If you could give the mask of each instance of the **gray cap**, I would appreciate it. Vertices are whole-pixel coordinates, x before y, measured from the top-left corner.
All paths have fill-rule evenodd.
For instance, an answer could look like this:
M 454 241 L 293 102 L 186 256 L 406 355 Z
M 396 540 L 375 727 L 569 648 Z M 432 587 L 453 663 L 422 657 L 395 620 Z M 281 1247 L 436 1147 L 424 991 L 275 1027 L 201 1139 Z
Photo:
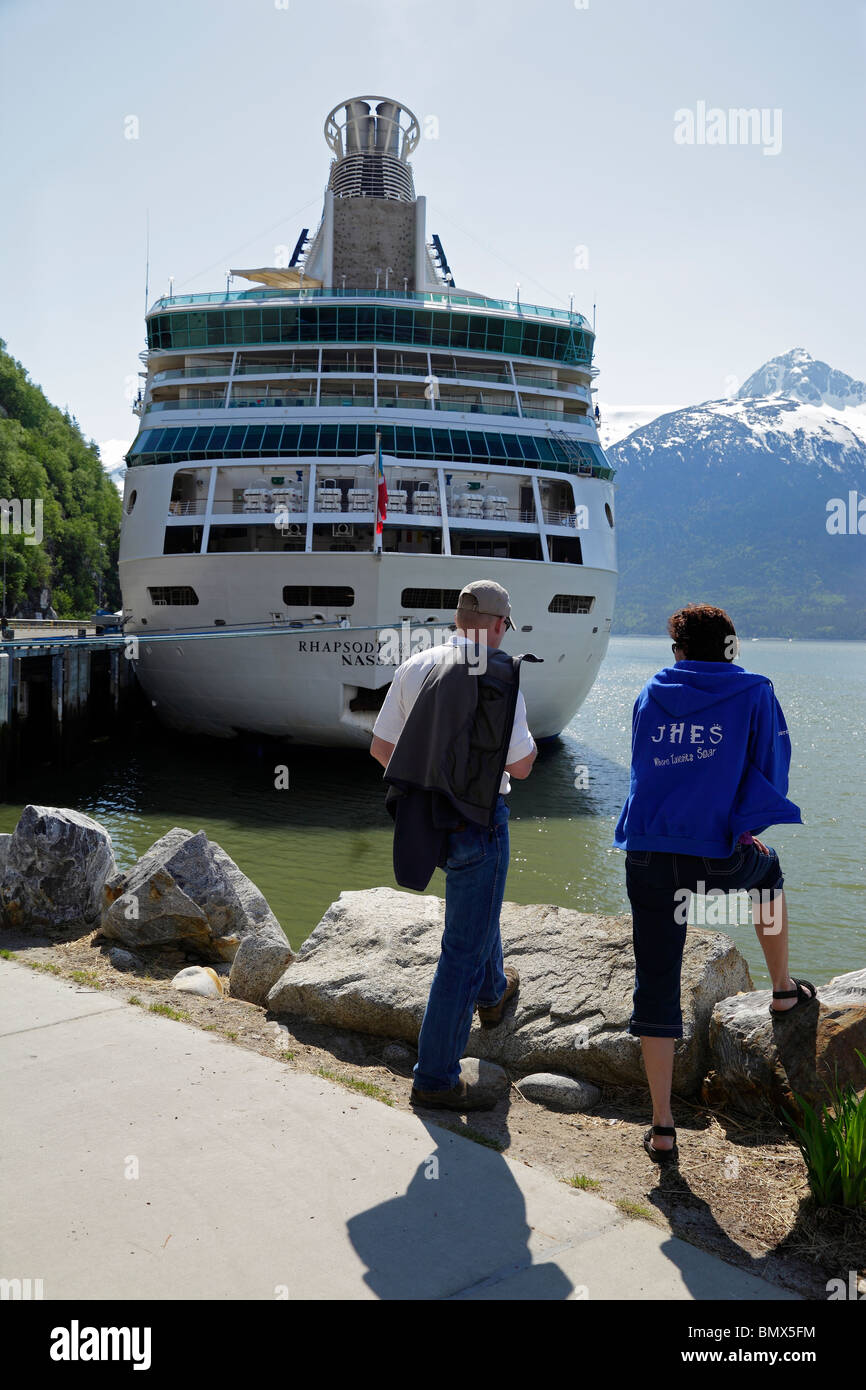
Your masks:
M 509 595 L 505 588 L 494 581 L 480 580 L 475 581 L 464 587 L 459 596 L 457 610 L 463 614 L 480 613 L 485 615 L 505 618 L 507 627 L 515 630 L 515 625 L 512 619 Z

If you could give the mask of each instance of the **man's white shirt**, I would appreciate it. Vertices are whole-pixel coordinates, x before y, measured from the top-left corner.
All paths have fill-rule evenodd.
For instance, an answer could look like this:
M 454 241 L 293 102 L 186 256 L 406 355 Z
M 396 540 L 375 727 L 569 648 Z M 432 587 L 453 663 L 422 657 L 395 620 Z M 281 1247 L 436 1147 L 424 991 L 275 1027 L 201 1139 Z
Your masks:
M 454 659 L 454 646 L 475 644 L 461 634 L 455 633 L 447 643 L 421 651 L 411 657 L 396 670 L 393 681 L 374 725 L 373 734 L 387 743 L 396 744 L 425 678 L 432 667 L 440 661 Z M 536 748 L 527 724 L 525 700 L 522 693 L 518 692 L 511 737 L 506 762 L 510 765 L 530 755 Z M 499 793 L 507 795 L 511 788 L 511 778 L 504 772 Z

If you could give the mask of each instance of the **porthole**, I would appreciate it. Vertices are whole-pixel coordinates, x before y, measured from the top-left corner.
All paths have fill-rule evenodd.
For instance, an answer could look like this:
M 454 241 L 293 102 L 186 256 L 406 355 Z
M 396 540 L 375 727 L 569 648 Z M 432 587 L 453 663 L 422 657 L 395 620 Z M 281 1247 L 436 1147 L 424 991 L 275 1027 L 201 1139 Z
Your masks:
M 132 489 L 129 495 L 126 508 L 127 514 L 131 514 L 135 505 L 137 498 L 137 489 Z
M 612 529 L 614 526 L 614 519 L 612 510 L 609 503 L 606 502 L 604 506 L 605 514 L 609 525 Z

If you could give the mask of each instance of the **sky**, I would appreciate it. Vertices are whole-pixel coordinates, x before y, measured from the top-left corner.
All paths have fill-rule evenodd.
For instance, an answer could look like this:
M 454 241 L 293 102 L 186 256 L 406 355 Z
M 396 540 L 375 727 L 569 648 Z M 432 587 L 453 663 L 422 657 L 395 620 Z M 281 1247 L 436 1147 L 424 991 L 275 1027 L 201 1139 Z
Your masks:
M 428 233 L 439 233 L 458 285 L 511 299 L 519 281 L 523 300 L 597 312 L 597 384 L 602 408 L 650 411 L 728 395 L 768 358 L 799 346 L 860 380 L 866 377 L 863 149 L 866 6 L 846 0 L 688 0 L 317 0 L 39 0 L 0 0 L 0 131 L 3 153 L 0 231 L 0 337 L 52 401 L 71 410 L 89 439 L 128 442 L 137 430 L 129 405 L 143 346 L 148 219 L 150 304 L 174 282 L 175 293 L 222 290 L 227 268 L 273 264 L 319 216 L 331 158 L 322 134 L 323 119 L 339 101 L 368 92 L 395 98 L 417 113 L 425 133 L 413 157 L 416 190 L 428 197 Z M 762 112 L 763 128 L 744 140 L 726 114 L 740 107 Z

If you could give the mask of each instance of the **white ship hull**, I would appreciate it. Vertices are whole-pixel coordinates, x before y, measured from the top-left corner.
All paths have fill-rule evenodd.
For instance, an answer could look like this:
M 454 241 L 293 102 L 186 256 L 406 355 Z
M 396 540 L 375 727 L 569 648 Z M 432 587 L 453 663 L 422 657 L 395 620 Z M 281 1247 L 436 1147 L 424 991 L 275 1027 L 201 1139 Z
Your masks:
M 303 568 L 303 583 L 351 583 L 358 596 L 351 627 L 341 628 L 331 620 L 299 631 L 278 623 L 268 631 L 252 628 L 240 619 L 248 605 L 260 610 L 262 592 L 278 592 L 288 570 L 285 556 L 232 556 L 230 574 L 225 557 L 189 556 L 126 564 L 123 591 L 130 596 L 144 583 L 195 584 L 203 606 L 209 595 L 217 596 L 227 616 L 225 629 L 200 628 L 151 641 L 143 630 L 137 636 L 138 676 L 160 719 L 175 729 L 224 738 L 248 731 L 306 744 L 368 747 L 376 710 L 357 708 L 359 692 L 380 690 L 390 684 L 395 666 L 382 661 L 394 652 L 384 634 L 397 630 L 414 651 L 427 634 L 418 625 L 401 627 L 401 594 L 406 586 L 454 589 L 491 573 L 509 589 L 518 630 L 509 634 L 504 647 L 515 654 L 529 651 L 543 659 L 543 665 L 526 665 L 521 673 L 530 726 L 536 738 L 554 737 L 565 728 L 590 690 L 607 649 L 616 578 L 612 571 L 580 569 L 580 587 L 597 600 L 590 614 L 548 613 L 553 594 L 575 590 L 575 566 L 513 561 L 488 562 L 450 557 L 371 554 L 367 556 L 297 556 L 290 559 L 293 583 Z M 430 612 L 430 630 L 453 622 L 453 611 Z

